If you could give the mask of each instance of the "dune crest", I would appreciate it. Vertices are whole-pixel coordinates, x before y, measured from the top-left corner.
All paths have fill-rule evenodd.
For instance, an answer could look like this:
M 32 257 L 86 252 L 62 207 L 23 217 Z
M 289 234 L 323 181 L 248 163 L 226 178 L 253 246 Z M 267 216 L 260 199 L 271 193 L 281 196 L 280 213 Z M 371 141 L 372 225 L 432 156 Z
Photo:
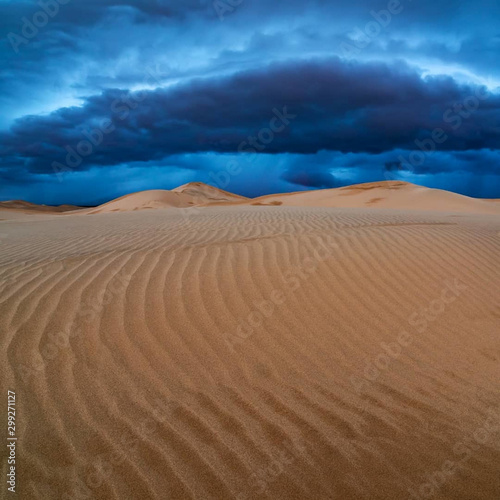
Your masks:
M 191 182 L 173 189 L 172 191 L 190 195 L 195 201 L 196 199 L 198 205 L 208 204 L 214 202 L 230 202 L 247 200 L 248 198 L 241 196 L 201 182 Z
M 8 209 L 28 210 L 32 213 L 41 212 L 67 213 L 72 211 L 83 215 L 165 208 L 182 208 L 224 205 L 281 206 L 311 207 L 380 208 L 411 210 L 424 210 L 446 212 L 461 212 L 491 214 L 500 214 L 499 200 L 487 200 L 477 199 L 442 190 L 428 188 L 402 181 L 379 181 L 336 188 L 267 195 L 250 199 L 201 182 L 191 182 L 170 190 L 149 190 L 129 194 L 90 209 L 84 209 L 67 205 L 56 207 L 41 206 L 22 201 L 14 201 L 0 202 L 0 209 Z
M 279 204 L 283 206 L 312 207 L 359 207 L 382 208 L 409 210 L 424 210 L 446 212 L 462 212 L 492 214 L 500 214 L 500 207 L 490 200 L 477 199 L 442 190 L 429 188 L 401 181 L 382 181 L 378 182 L 360 184 L 338 188 L 269 195 L 264 196 L 253 199 L 249 202 L 253 205 L 259 205 Z
M 227 192 L 212 186 L 199 182 L 193 182 L 178 187 L 172 190 L 150 190 L 138 192 L 126 195 L 101 205 L 93 209 L 87 210 L 86 213 L 91 214 L 131 211 L 150 209 L 167 208 L 183 208 L 204 206 L 215 202 L 219 203 L 241 201 L 247 200 L 247 198 Z
M 126 195 L 101 205 L 93 209 L 86 210 L 87 214 L 94 214 L 116 212 L 123 212 L 148 209 L 167 208 L 169 207 L 184 208 L 192 206 L 192 198 L 181 193 L 165 190 L 147 190 Z

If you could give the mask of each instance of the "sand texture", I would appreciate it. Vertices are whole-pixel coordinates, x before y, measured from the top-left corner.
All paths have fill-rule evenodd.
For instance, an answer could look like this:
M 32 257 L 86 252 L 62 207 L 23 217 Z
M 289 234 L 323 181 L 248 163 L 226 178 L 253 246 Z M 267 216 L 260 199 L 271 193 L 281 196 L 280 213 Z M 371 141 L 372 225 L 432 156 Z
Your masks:
M 190 186 L 171 191 L 136 193 L 96 208 L 57 214 L 5 216 L 13 208 L 0 209 L 0 362 L 2 393 L 17 391 L 18 489 L 22 499 L 298 499 L 302 500 L 415 499 L 493 500 L 500 498 L 500 204 L 409 185 L 381 186 L 359 187 L 260 198 L 257 203 L 283 201 L 282 206 L 255 206 L 254 201 Z

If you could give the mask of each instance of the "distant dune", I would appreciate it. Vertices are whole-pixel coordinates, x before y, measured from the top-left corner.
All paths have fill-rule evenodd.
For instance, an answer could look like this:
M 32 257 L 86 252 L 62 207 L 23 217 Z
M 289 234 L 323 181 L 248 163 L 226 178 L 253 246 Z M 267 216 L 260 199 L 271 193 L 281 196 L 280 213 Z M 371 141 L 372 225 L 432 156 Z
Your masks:
M 243 201 L 248 199 L 243 196 L 239 196 L 208 185 L 201 182 L 191 182 L 170 191 L 164 190 L 141 191 L 123 196 L 88 211 L 87 213 L 92 214 L 115 212 L 127 212 L 135 210 L 144 210 L 150 208 L 166 208 L 170 207 L 181 208 L 186 208 L 196 206 L 204 206 L 214 202 L 224 202 Z
M 185 208 L 197 206 L 205 206 L 215 202 L 222 203 L 246 201 L 247 198 L 227 192 L 200 182 L 195 183 L 188 183 L 172 190 L 151 190 L 134 193 L 116 199 L 92 209 L 83 211 L 80 213 L 92 214 L 131 211 L 162 208 Z
M 202 183 L 190 183 L 168 191 L 146 191 L 125 196 L 112 201 L 87 212 L 93 214 L 114 211 L 127 211 L 154 208 L 176 207 L 185 208 L 192 206 L 223 205 L 235 204 L 261 206 L 333 207 L 359 208 L 359 207 L 450 212 L 460 212 L 494 214 L 500 214 L 500 206 L 493 200 L 481 200 L 442 190 L 428 188 L 400 181 L 382 181 L 338 188 L 269 195 L 251 199 L 236 195 Z
M 310 206 L 315 207 L 361 207 L 440 211 L 486 213 L 499 214 L 499 207 L 492 204 L 492 200 L 484 200 L 472 198 L 442 190 L 428 188 L 400 181 L 384 181 L 354 185 L 340 188 L 271 195 L 264 196 L 250 200 L 249 204 L 256 205 Z
M 200 182 L 192 182 L 171 190 L 151 190 L 129 194 L 116 199 L 94 208 L 87 209 L 66 205 L 58 207 L 41 206 L 22 201 L 14 201 L 0 202 L 0 208 L 13 208 L 38 212 L 61 212 L 77 211 L 82 214 L 93 214 L 163 208 L 184 208 L 217 205 L 245 204 L 257 206 L 348 207 L 388 208 L 393 209 L 500 214 L 500 200 L 485 200 L 473 198 L 442 190 L 428 188 L 400 181 L 382 181 L 337 188 L 268 195 L 252 199 L 237 195 Z
M 193 182 L 186 184 L 172 190 L 174 192 L 179 192 L 191 196 L 197 205 L 206 204 L 213 202 L 228 202 L 249 200 L 248 198 L 228 192 L 201 182 Z
M 375 183 L 337 189 L 246 199 L 193 183 L 171 191 L 146 191 L 125 196 L 93 209 L 33 215 L 32 208 L 0 223 L 0 383 L 3 394 L 15 390 L 19 498 L 50 499 L 356 500 L 494 500 L 500 493 L 500 345 L 499 341 L 500 251 L 499 204 L 401 183 Z M 0 220 L 16 209 L 2 208 Z
M 204 206 L 214 202 L 224 202 L 245 201 L 247 198 L 230 193 L 200 182 L 196 183 L 189 183 L 172 190 L 150 190 L 130 194 L 111 201 L 86 212 L 91 214 L 130 211 L 159 208 L 175 207 L 176 208 L 186 208 L 196 206 Z
M 136 192 L 116 199 L 92 209 L 87 210 L 86 213 L 91 214 L 117 212 L 122 212 L 149 209 L 173 207 L 180 208 L 185 208 L 192 205 L 190 196 L 177 192 L 165 190 L 147 190 L 149 191 Z
M 50 206 L 48 205 L 39 205 L 24 201 L 20 200 L 14 200 L 8 201 L 0 202 L 0 210 L 4 209 L 35 212 L 63 212 L 72 211 L 78 209 L 79 207 L 71 205 Z

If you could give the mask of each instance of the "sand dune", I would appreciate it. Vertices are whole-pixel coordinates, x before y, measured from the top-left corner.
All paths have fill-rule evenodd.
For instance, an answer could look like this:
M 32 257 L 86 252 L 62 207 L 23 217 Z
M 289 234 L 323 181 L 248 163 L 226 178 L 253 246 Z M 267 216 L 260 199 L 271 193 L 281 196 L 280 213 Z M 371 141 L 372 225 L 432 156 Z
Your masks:
M 8 209 L 9 210 L 29 211 L 44 212 L 63 212 L 72 211 L 78 209 L 79 207 L 71 205 L 50 206 L 46 205 L 40 205 L 21 200 L 12 200 L 0 202 L 0 210 Z
M 0 211 L 5 208 L 23 210 L 32 213 L 40 212 L 67 213 L 73 211 L 82 215 L 164 208 L 182 208 L 229 205 L 276 206 L 318 207 L 359 207 L 438 211 L 443 212 L 459 212 L 493 214 L 500 214 L 500 200 L 487 200 L 477 199 L 442 190 L 432 189 L 400 181 L 384 181 L 372 183 L 359 184 L 341 188 L 307 191 L 270 195 L 249 199 L 200 182 L 192 182 L 171 190 L 149 190 L 126 195 L 90 209 L 85 209 L 68 205 L 53 207 L 21 201 L 0 202 Z
M 208 204 L 214 202 L 231 202 L 248 200 L 248 198 L 223 190 L 201 182 L 190 182 L 190 183 L 180 186 L 172 190 L 174 192 L 178 192 L 186 194 L 190 196 L 196 201 L 198 205 Z
M 99 206 L 93 209 L 89 209 L 84 213 L 91 214 L 130 211 L 170 207 L 185 208 L 193 205 L 191 197 L 180 193 L 167 190 L 149 190 L 126 195 Z
M 69 205 L 53 206 L 39 205 L 24 201 L 18 200 L 0 202 L 0 212 L 5 209 L 34 214 L 39 213 L 63 213 L 72 212 L 82 215 L 89 215 L 114 212 L 122 212 L 163 208 L 186 208 L 196 206 L 205 206 L 214 203 L 241 202 L 249 199 L 200 182 L 192 182 L 171 190 L 148 190 L 125 195 L 93 208 L 85 208 Z M 8 218 L 18 218 L 10 216 Z
M 247 203 L 254 205 L 274 205 L 324 207 L 364 207 L 440 211 L 500 214 L 499 206 L 488 200 L 476 199 L 442 190 L 428 188 L 400 181 L 384 181 L 380 182 L 361 184 L 340 188 L 271 195 L 260 197 L 251 200 Z
M 2 392 L 16 390 L 20 498 L 105 499 L 403 499 L 416 498 L 493 500 L 500 493 L 500 397 L 499 291 L 500 221 L 496 216 L 362 208 L 258 207 L 252 206 L 208 207 L 190 212 L 170 208 L 183 205 L 185 199 L 161 192 L 153 200 L 168 205 L 166 209 L 130 211 L 130 205 L 149 206 L 151 198 L 132 195 L 110 205 L 125 211 L 90 217 L 71 215 L 0 222 L 0 327 Z M 345 201 L 365 196 L 343 189 Z M 367 196 L 378 197 L 377 186 Z
M 227 192 L 200 182 L 201 183 L 190 183 L 171 190 L 150 190 L 129 194 L 99 206 L 86 212 L 86 213 L 91 214 L 130 211 L 149 209 L 173 207 L 178 208 L 186 208 L 196 206 L 203 206 L 214 202 L 245 201 L 247 198 Z

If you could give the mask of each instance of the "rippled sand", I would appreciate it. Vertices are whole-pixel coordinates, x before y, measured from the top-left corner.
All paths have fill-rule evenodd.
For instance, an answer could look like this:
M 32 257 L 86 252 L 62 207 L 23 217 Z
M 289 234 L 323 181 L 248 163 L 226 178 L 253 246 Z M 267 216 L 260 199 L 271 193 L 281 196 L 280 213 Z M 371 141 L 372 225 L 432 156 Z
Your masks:
M 264 207 L 234 205 L 199 209 L 170 208 L 94 215 L 28 215 L 0 223 L 0 326 L 2 391 L 17 391 L 19 498 L 178 499 L 391 499 L 426 498 L 467 500 L 500 498 L 500 374 L 499 299 L 500 218 L 495 215 L 356 208 Z

